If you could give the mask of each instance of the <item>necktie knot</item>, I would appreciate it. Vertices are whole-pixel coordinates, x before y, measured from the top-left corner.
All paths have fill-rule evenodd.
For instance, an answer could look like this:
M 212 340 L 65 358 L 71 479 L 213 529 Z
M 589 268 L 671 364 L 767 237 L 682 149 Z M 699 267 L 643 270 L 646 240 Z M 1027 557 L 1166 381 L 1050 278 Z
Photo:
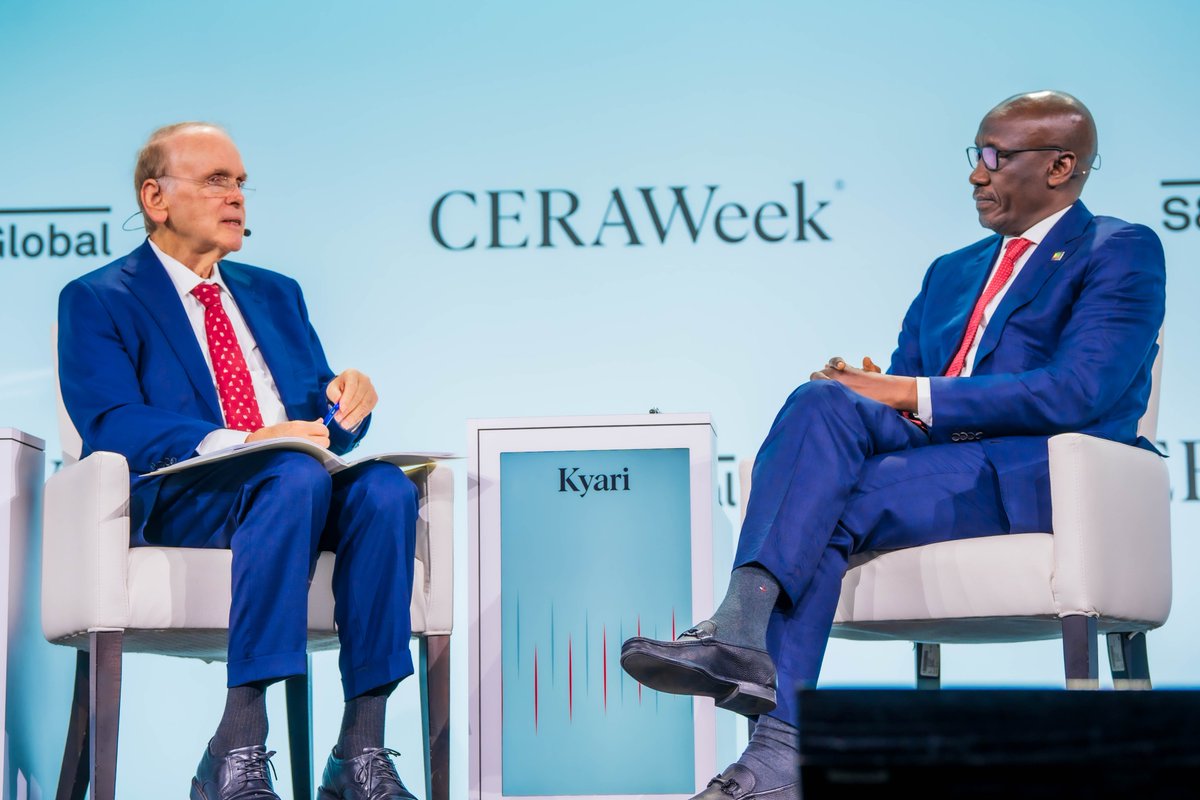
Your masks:
M 206 309 L 220 304 L 220 288 L 217 284 L 204 282 L 195 286 L 191 293 L 204 305 Z
M 1010 262 L 1015 263 L 1028 248 L 1033 245 L 1032 241 L 1020 237 L 1010 240 L 1006 245 L 1003 259 Z

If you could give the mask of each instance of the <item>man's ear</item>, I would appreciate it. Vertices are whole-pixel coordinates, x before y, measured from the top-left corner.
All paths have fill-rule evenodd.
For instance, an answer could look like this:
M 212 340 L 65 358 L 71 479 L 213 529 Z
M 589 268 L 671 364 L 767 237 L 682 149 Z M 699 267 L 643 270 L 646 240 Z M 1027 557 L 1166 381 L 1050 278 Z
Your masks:
M 166 197 L 158 180 L 151 178 L 147 178 L 140 188 L 140 197 L 144 214 L 157 225 L 163 225 L 168 217 L 168 206 Z
M 1066 183 L 1074 176 L 1077 165 L 1077 155 L 1072 151 L 1062 151 L 1052 164 L 1047 177 L 1048 187 L 1056 188 Z

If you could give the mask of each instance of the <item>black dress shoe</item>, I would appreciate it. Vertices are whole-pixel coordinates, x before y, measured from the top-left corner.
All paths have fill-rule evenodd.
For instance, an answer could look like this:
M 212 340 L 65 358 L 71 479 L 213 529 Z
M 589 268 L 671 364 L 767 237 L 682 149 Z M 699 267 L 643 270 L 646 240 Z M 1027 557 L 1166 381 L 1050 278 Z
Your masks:
M 190 794 L 191 800 L 282 800 L 274 790 L 271 775 L 273 768 L 269 759 L 276 753 L 260 745 L 232 749 L 220 756 L 215 755 L 206 747 L 193 780 Z
M 748 716 L 754 716 L 772 711 L 776 705 L 776 673 L 772 659 L 765 650 L 725 643 L 715 637 L 716 625 L 708 619 L 682 634 L 671 643 L 640 637 L 631 638 L 624 643 L 621 650 L 621 664 L 625 671 L 642 684 L 662 692 L 714 697 L 717 706 Z
M 415 796 L 402 784 L 391 758 L 401 753 L 385 748 L 364 748 L 361 755 L 343 760 L 331 753 L 323 774 L 322 784 L 318 791 L 318 800 L 416 800 Z
M 756 790 L 756 779 L 752 772 L 738 762 L 729 767 L 722 773 L 711 780 L 705 790 L 695 796 L 690 800 L 800 800 L 800 786 L 798 781 L 776 788 Z

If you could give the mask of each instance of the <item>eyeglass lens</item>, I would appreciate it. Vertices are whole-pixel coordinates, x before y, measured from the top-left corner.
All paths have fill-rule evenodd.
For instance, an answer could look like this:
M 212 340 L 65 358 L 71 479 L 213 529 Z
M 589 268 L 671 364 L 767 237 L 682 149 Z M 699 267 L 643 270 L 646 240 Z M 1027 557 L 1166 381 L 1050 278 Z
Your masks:
M 981 147 L 967 147 L 968 163 L 973 170 L 982 159 L 986 169 L 990 171 L 994 171 L 998 168 L 999 162 L 999 154 L 997 148 L 990 146 Z

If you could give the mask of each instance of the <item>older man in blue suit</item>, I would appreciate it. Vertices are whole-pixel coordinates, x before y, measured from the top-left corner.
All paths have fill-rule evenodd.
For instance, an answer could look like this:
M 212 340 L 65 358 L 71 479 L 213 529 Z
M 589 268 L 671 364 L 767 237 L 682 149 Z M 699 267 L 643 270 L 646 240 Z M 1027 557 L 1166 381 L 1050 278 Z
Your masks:
M 816 683 L 849 555 L 858 551 L 909 547 L 943 539 L 1052 530 L 1047 439 L 1070 430 L 1148 447 L 1135 432 L 1148 400 L 1156 337 L 1163 319 L 1165 270 L 1162 246 L 1151 229 L 1109 217 L 1093 216 L 1078 199 L 1098 155 L 1093 117 L 1082 103 L 1066 93 L 1045 91 L 1010 97 L 985 115 L 968 155 L 979 222 L 996 234 L 933 261 L 907 314 L 886 375 L 867 358 L 859 369 L 836 356 L 787 399 L 755 460 L 753 483 L 729 591 L 715 614 L 670 643 L 635 637 L 623 645 L 622 664 L 636 679 L 662 691 L 713 696 L 718 705 L 759 719 L 744 755 L 698 794 L 698 800 L 792 800 L 799 797 L 796 688 Z
M 191 784 L 192 800 L 270 800 L 274 793 L 265 746 L 267 722 L 264 692 L 268 684 L 306 671 L 307 588 L 320 550 L 337 552 L 333 583 L 345 706 L 342 728 L 322 778 L 321 800 L 411 800 L 383 743 L 385 701 L 400 680 L 412 673 L 409 617 L 417 508 L 415 487 L 396 466 L 366 463 L 331 477 L 319 462 L 303 454 L 275 449 L 155 478 L 147 472 L 238 443 L 298 436 L 342 454 L 359 444 L 378 398 L 369 377 L 353 369 L 335 374 L 328 365 L 296 281 L 279 274 L 224 259 L 241 246 L 245 230 L 245 169 L 233 140 L 216 125 L 183 122 L 155 131 L 138 156 L 134 180 L 149 239 L 134 252 L 65 286 L 59 301 L 60 375 L 64 402 L 83 439 L 85 453 L 110 450 L 126 456 L 131 470 L 132 544 L 229 548 L 233 557 L 227 706 Z

